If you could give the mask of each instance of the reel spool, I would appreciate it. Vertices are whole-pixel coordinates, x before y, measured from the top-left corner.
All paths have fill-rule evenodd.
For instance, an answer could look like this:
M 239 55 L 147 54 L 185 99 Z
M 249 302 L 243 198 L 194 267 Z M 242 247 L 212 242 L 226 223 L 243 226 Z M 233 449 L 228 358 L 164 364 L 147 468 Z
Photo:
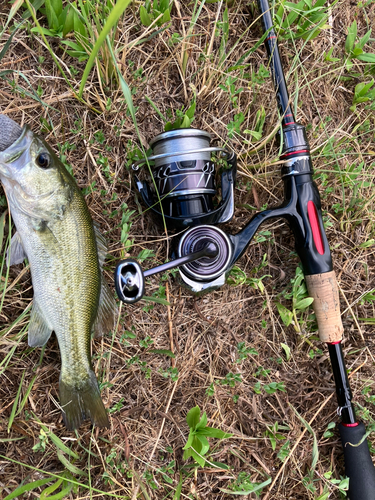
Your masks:
M 198 129 L 187 128 L 165 132 L 155 137 L 150 143 L 153 152 L 152 156 L 137 161 L 132 167 L 134 171 L 138 170 L 140 165 L 147 162 L 154 162 L 152 173 L 154 184 L 150 186 L 146 181 L 142 182 L 135 176 L 138 189 L 146 205 L 161 221 L 165 220 L 168 229 L 176 229 L 181 230 L 192 226 L 223 223 L 228 221 L 232 218 L 234 211 L 234 189 L 236 174 L 236 154 L 219 147 L 210 147 L 211 136 L 208 132 Z M 217 194 L 217 189 L 215 183 L 215 163 L 210 159 L 213 152 L 219 152 L 230 168 L 224 171 L 221 178 L 221 193 L 222 201 L 215 209 L 214 199 Z

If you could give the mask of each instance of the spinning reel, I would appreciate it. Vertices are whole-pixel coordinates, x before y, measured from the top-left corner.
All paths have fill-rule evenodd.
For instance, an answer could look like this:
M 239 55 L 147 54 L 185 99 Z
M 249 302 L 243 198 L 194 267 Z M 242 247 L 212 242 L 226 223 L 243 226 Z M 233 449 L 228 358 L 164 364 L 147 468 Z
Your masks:
M 132 259 L 120 260 L 115 272 L 115 285 L 118 296 L 125 303 L 136 303 L 144 294 L 144 281 L 146 277 L 178 267 L 182 284 L 193 293 L 200 295 L 216 289 L 224 284 L 229 271 L 244 252 L 261 223 L 272 217 L 287 217 L 296 237 L 297 249 L 304 247 L 304 251 L 299 252 L 305 268 L 311 273 L 315 272 L 314 262 L 319 261 L 319 273 L 330 270 L 330 255 L 321 220 L 319 195 L 312 179 L 312 171 L 307 140 L 302 126 L 292 122 L 283 129 L 285 165 L 282 170 L 284 180 L 286 199 L 282 207 L 264 211 L 256 214 L 239 234 L 229 235 L 215 225 L 232 219 L 234 208 L 234 189 L 236 173 L 236 155 L 221 148 L 210 146 L 210 134 L 202 130 L 188 128 L 161 133 L 151 141 L 153 155 L 134 164 L 133 168 L 136 172 L 141 164 L 147 161 L 156 163 L 153 170 L 154 189 L 136 176 L 137 187 L 146 205 L 160 220 L 164 219 L 168 229 L 187 229 L 177 244 L 171 261 L 143 272 L 138 263 Z M 211 159 L 212 152 L 219 152 L 227 162 L 229 168 L 223 171 L 221 178 L 222 201 L 215 209 L 214 202 L 217 192 L 215 184 L 215 164 Z M 317 257 L 306 256 L 306 244 Z M 313 205 L 306 211 L 308 200 Z

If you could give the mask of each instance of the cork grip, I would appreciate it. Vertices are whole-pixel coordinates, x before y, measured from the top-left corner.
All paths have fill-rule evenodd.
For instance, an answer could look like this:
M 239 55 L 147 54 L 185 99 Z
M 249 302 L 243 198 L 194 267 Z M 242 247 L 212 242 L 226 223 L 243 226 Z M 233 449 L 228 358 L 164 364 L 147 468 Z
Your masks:
M 313 306 L 318 324 L 320 341 L 329 343 L 337 342 L 342 340 L 343 327 L 341 319 L 339 297 L 339 293 L 334 270 L 323 274 L 307 275 L 305 278 L 309 295 L 314 299 Z

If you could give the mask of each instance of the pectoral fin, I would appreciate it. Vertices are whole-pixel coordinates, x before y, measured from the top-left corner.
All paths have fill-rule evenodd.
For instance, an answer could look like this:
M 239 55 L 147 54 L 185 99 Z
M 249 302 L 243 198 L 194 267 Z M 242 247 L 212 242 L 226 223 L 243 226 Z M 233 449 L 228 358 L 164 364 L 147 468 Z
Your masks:
M 117 306 L 115 301 L 113 292 L 112 292 L 103 276 L 102 281 L 101 291 L 98 310 L 97 316 L 94 324 L 93 331 L 93 336 L 97 338 L 113 329 L 115 326 L 115 322 L 117 314 Z
M 95 233 L 98 256 L 99 264 L 101 270 L 103 269 L 103 265 L 107 254 L 107 250 L 106 241 L 103 235 L 101 234 L 99 224 L 94 221 L 93 226 L 94 224 L 94 229 Z
M 40 308 L 38 304 L 34 298 L 34 302 L 32 310 L 31 315 L 28 333 L 28 343 L 30 347 L 40 347 L 44 345 L 48 340 L 52 332 L 52 328 L 48 325 Z
M 25 258 L 27 258 L 26 254 L 23 248 L 21 240 L 18 232 L 16 232 L 12 238 L 10 244 L 10 248 L 7 252 L 6 257 L 6 263 L 10 266 L 19 264 L 23 262 Z M 8 254 L 10 250 L 10 255 Z

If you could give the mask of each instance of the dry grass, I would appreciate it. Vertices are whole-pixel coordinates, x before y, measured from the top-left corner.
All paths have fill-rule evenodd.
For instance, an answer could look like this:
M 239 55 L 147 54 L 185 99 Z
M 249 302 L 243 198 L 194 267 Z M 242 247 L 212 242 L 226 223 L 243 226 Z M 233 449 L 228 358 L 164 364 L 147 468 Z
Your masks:
M 329 423 L 338 421 L 332 376 L 326 347 L 312 338 L 312 322 L 307 311 L 300 316 L 300 331 L 283 325 L 274 303 L 279 299 L 288 307 L 291 302 L 279 296 L 285 290 L 289 291 L 298 261 L 288 226 L 281 220 L 263 226 L 271 234 L 259 243 L 256 238 L 237 265 L 249 275 L 267 254 L 267 266 L 252 277 L 267 275 L 264 294 L 249 286 L 227 286 L 203 298 L 194 299 L 171 276 L 163 283 L 160 277 L 152 277 L 146 293 L 150 295 L 166 285 L 171 306 L 144 303 L 123 307 L 119 330 L 93 342 L 93 362 L 100 381 L 111 383 L 103 391 L 104 404 L 111 409 L 111 429 L 98 431 L 87 423 L 75 434 L 65 430 L 57 405 L 60 362 L 56 338 L 49 340 L 44 352 L 28 348 L 26 338 L 28 315 L 21 316 L 32 300 L 32 286 L 28 269 L 21 265 L 10 269 L 0 321 L 0 497 L 4 497 L 18 486 L 64 470 L 53 441 L 49 438 L 44 451 L 31 451 L 41 437 L 39 420 L 81 457 L 73 464 L 91 476 L 73 476 L 81 485 L 65 498 L 110 498 L 110 494 L 123 498 L 173 498 L 183 465 L 182 452 L 188 433 L 185 414 L 196 405 L 207 412 L 209 425 L 234 434 L 231 439 L 212 441 L 211 459 L 229 465 L 227 472 L 210 467 L 182 470 L 182 498 L 230 498 L 219 489 L 229 487 L 241 472 L 247 472 L 254 482 L 276 479 L 261 495 L 268 499 L 313 499 L 322 494 L 325 485 L 331 492 L 329 499 L 339 499 L 339 491 L 322 475 L 330 471 L 335 479 L 344 474 L 341 444 L 337 433 L 331 438 L 322 437 Z M 360 415 L 374 424 L 374 407 L 361 392 L 370 385 L 374 394 L 374 348 L 373 327 L 357 318 L 374 318 L 374 301 L 365 302 L 360 298 L 374 287 L 374 245 L 362 245 L 374 238 L 374 115 L 362 103 L 354 114 L 350 110 L 355 84 L 366 79 L 362 76 L 342 82 L 346 29 L 356 17 L 361 37 L 374 19 L 374 4 L 363 9 L 343 0 L 332 11 L 331 27 L 303 47 L 303 40 L 281 41 L 281 50 L 287 69 L 291 95 L 298 89 L 298 121 L 311 126 L 308 131 L 336 272 L 340 286 L 345 336 L 344 348 L 355 401 L 361 405 Z M 274 139 L 250 156 L 253 145 L 247 145 L 240 135 L 228 141 L 227 125 L 239 110 L 246 116 L 241 129 L 253 129 L 257 110 L 264 106 L 266 114 L 265 136 L 277 126 L 277 114 L 271 79 L 255 86 L 237 70 L 233 73 L 244 90 L 239 94 L 237 111 L 218 84 L 226 82 L 226 71 L 262 35 L 253 3 L 235 1 L 229 10 L 230 32 L 225 65 L 218 67 L 219 38 L 213 36 L 219 3 L 205 4 L 191 35 L 184 40 L 188 56 L 185 78 L 181 66 L 183 41 L 170 46 L 171 33 L 188 33 L 193 6 L 175 1 L 171 26 L 145 43 L 128 48 L 147 29 L 141 26 L 136 6 L 129 8 L 118 32 L 118 44 L 126 47 L 118 56 L 124 77 L 132 89 L 143 146 L 164 129 L 162 120 L 144 97 L 148 96 L 165 116 L 187 105 L 196 89 L 197 108 L 194 126 L 211 132 L 214 144 L 227 143 L 240 155 L 235 217 L 224 229 L 233 234 L 240 230 L 255 212 L 250 207 L 275 206 L 284 198 L 276 160 L 278 150 Z M 1 65 L 14 70 L 14 85 L 1 81 L 1 112 L 41 133 L 55 150 L 68 145 L 65 153 L 80 187 L 96 184 L 86 199 L 94 220 L 98 221 L 107 240 L 110 257 L 106 271 L 109 282 L 122 249 L 120 244 L 122 204 L 135 211 L 129 237 L 135 241 L 129 253 L 134 257 L 143 249 L 152 249 L 156 255 L 144 263 L 147 268 L 165 260 L 173 235 L 166 236 L 137 200 L 130 170 L 125 165 L 139 142 L 117 82 L 99 84 L 97 70 L 92 72 L 83 97 L 99 114 L 75 99 L 39 37 L 20 29 Z M 319 459 L 313 476 L 316 493 L 310 492 L 304 484 L 311 464 L 313 440 L 292 408 L 312 426 L 318 441 Z M 69 80 L 77 90 L 84 64 L 63 53 L 57 40 L 50 43 L 66 68 L 74 67 Z M 21 380 L 20 400 L 36 376 L 27 400 L 8 433 L 8 423 Z M 247 73 L 255 73 L 267 60 L 262 47 L 249 56 Z M 255 393 L 256 382 L 284 382 L 286 391 Z M 265 432 L 276 424 L 288 426 L 273 450 Z M 339 172 L 364 162 L 352 184 L 343 185 Z M 237 364 L 239 341 L 259 352 Z M 24 92 L 31 90 L 18 72 L 26 76 L 34 90 L 41 89 L 45 107 Z M 293 452 L 284 464 L 276 455 L 288 439 Z M 223 384 L 229 372 L 242 376 L 234 387 Z M 323 56 L 334 45 L 338 64 L 326 62 Z M 175 359 L 149 352 L 153 349 L 174 349 Z M 159 470 L 172 461 L 169 485 Z M 178 382 L 164 376 L 172 365 L 178 369 Z M 325 155 L 323 145 L 334 136 L 333 150 Z M 41 117 L 54 125 L 49 132 L 42 127 Z M 287 362 L 281 342 L 290 347 L 291 356 Z M 5 21 L 9 6 L 3 3 L 1 20 Z M 136 338 L 123 339 L 125 331 L 135 332 Z M 143 348 L 140 341 L 151 338 L 152 346 Z M 206 63 L 201 55 L 211 46 Z M 24 498 L 36 498 L 40 488 Z M 99 132 L 103 134 L 103 143 L 94 138 Z M 363 74 L 363 64 L 357 64 L 357 73 Z M 269 372 L 257 375 L 260 366 Z M 143 67 L 141 78 L 133 73 Z M 206 393 L 213 383 L 214 395 Z M 0 214 L 6 209 L 3 197 Z

